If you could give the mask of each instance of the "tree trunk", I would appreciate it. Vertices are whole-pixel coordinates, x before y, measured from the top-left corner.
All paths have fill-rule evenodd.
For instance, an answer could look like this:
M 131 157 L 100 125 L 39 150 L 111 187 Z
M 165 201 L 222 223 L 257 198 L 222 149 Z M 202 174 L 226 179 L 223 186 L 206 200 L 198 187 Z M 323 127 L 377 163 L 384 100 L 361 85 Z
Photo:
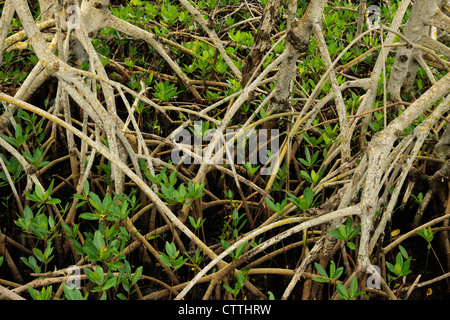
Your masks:
M 441 43 L 435 40 L 430 37 L 430 27 L 434 26 L 445 31 L 450 30 L 450 18 L 441 11 L 444 1 L 440 0 L 415 0 L 410 17 L 404 28 L 403 35 L 410 41 L 414 43 L 442 53 L 450 57 L 450 49 Z M 409 46 L 405 46 L 398 49 L 387 87 L 387 89 L 391 96 L 392 101 L 402 101 L 401 93 L 409 94 L 413 86 L 419 64 L 418 59 L 422 59 L 425 52 L 422 50 L 414 49 Z
M 254 39 L 253 46 L 250 53 L 246 58 L 243 68 L 242 75 L 241 86 L 245 87 L 248 81 L 252 77 L 256 77 L 260 72 L 257 68 L 260 64 L 264 56 L 272 46 L 270 39 L 270 35 L 273 29 L 274 30 L 279 19 L 279 15 L 280 1 L 276 0 L 269 0 L 265 6 L 258 31 Z

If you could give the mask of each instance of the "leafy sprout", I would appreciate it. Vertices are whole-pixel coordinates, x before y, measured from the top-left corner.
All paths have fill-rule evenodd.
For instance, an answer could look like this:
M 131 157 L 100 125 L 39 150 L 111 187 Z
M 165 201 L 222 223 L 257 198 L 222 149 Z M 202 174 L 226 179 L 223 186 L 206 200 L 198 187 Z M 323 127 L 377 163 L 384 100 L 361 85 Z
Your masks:
M 350 241 L 355 238 L 359 233 L 361 228 L 360 225 L 353 229 L 353 221 L 352 217 L 349 217 L 345 225 L 340 224 L 337 230 L 331 230 L 327 232 L 334 237 L 339 240 L 345 241 L 348 247 L 353 250 L 356 248 L 354 243 Z

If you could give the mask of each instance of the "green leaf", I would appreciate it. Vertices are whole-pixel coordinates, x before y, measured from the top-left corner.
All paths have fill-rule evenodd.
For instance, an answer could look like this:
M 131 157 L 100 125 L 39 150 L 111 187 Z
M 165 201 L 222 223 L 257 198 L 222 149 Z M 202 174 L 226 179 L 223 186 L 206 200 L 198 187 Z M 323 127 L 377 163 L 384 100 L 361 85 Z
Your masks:
M 39 261 L 43 262 L 45 261 L 43 252 L 39 249 L 37 248 L 33 248 L 32 250 L 34 254 Z
M 351 216 L 347 219 L 347 221 L 345 227 L 345 235 L 349 236 L 351 233 L 353 225 L 353 220 Z
M 314 194 L 314 192 L 311 188 L 307 187 L 303 192 L 304 199 L 310 207 L 313 202 Z
M 75 251 L 79 254 L 82 255 L 83 253 L 83 248 L 80 242 L 76 240 L 72 240 L 72 246 Z
M 130 286 L 129 279 L 124 277 L 121 279 L 121 283 L 124 289 L 128 292 L 130 291 Z
M 165 255 L 161 255 L 160 258 L 161 262 L 167 266 L 170 267 L 172 267 L 172 264 L 169 258 Z
M 336 281 L 336 280 L 340 279 L 339 278 L 342 274 L 344 270 L 344 269 L 345 268 L 342 267 L 338 268 L 332 277 L 332 280 Z
M 52 252 L 53 252 L 52 244 L 51 243 L 51 239 L 47 241 L 47 246 L 44 252 L 44 257 L 47 261 L 48 262 Z
M 104 241 L 102 233 L 98 230 L 96 230 L 94 234 L 93 243 L 99 251 L 104 247 L 105 247 L 105 241 Z
M 143 267 L 141 265 L 135 272 L 131 279 L 131 285 L 134 285 L 139 280 L 141 276 L 143 271 Z
M 394 273 L 399 276 L 401 275 L 402 269 L 402 265 L 401 265 L 397 263 L 396 265 L 395 263 L 394 269 Z
M 197 229 L 197 225 L 195 220 L 192 216 L 188 216 L 188 218 L 192 226 L 196 229 Z
M 49 204 L 54 205 L 52 204 L 57 204 L 61 203 L 61 200 L 56 198 L 52 198 L 54 199 L 47 200 L 46 203 Z
M 40 268 L 37 264 L 37 263 L 36 259 L 32 256 L 31 255 L 28 259 L 24 257 L 19 258 L 24 262 L 25 266 L 26 265 L 32 269 L 35 273 L 40 273 Z
M 299 161 L 305 166 L 309 168 L 310 164 L 304 159 L 302 158 L 298 158 Z
M 396 257 L 396 264 L 401 265 L 399 266 L 403 265 L 403 258 L 401 254 L 402 253 L 398 253 Z
M 405 276 L 411 273 L 413 271 L 409 270 L 410 262 L 411 260 L 409 259 L 408 258 L 402 266 L 401 271 L 401 276 Z
M 342 225 L 339 225 L 338 230 L 339 228 L 339 233 L 340 231 L 341 235 L 344 239 L 348 239 L 348 236 L 346 228 Z
M 84 194 L 87 195 L 88 195 L 90 190 L 89 181 L 87 180 L 85 180 L 83 187 Z
M 312 280 L 318 282 L 324 283 L 328 283 L 329 281 L 329 280 L 322 277 L 313 277 Z
M 231 246 L 226 240 L 222 239 L 221 238 L 221 243 L 224 249 L 225 250 L 226 250 Z
M 49 196 L 53 188 L 54 182 L 53 178 L 50 183 L 48 188 L 47 189 L 43 198 L 43 200 L 46 200 Z
M 341 283 L 337 283 L 336 287 L 337 291 L 341 298 L 345 300 L 349 300 L 349 296 L 347 290 L 345 288 Z
M 300 172 L 301 177 L 311 183 L 313 183 L 313 179 L 311 177 L 306 171 L 302 170 Z
M 336 230 L 330 230 L 327 232 L 335 238 L 339 240 L 345 240 L 345 239 L 342 235 L 340 231 Z
M 403 246 L 399 245 L 399 249 L 401 254 L 402 254 L 405 259 L 408 259 L 409 256 L 406 250 Z
M 332 278 L 333 277 L 336 270 L 336 266 L 334 262 L 335 261 L 331 261 L 330 268 L 329 274 L 330 272 L 330 278 Z
M 325 270 L 320 264 L 316 263 L 314 264 L 317 270 L 323 277 L 328 278 L 329 278 L 327 272 Z
M 0 134 L 1 137 L 10 144 L 15 147 L 19 147 L 18 146 L 15 139 L 11 137 L 7 136 L 3 134 Z
M 349 296 L 351 297 L 355 297 L 357 293 L 357 288 L 358 286 L 357 279 L 358 278 L 354 277 L 351 282 L 350 285 L 349 292 Z
M 38 300 L 37 291 L 30 286 L 28 285 L 27 287 L 28 291 L 30 294 L 33 300 Z
M 113 276 L 113 277 L 110 278 L 105 284 L 102 288 L 102 290 L 107 290 L 114 286 L 116 284 L 117 278 Z
M 87 277 L 94 283 L 98 285 L 102 284 L 101 283 L 103 272 L 103 271 L 96 272 L 98 271 L 96 267 L 94 272 L 86 268 L 84 271 Z
M 41 188 L 38 184 L 35 184 L 35 193 L 39 199 L 43 199 L 44 195 Z
M 233 226 L 235 226 L 236 227 L 239 222 L 239 214 L 237 210 L 238 209 L 234 209 L 233 211 L 232 218 L 233 222 Z
M 83 300 L 83 297 L 79 289 L 70 289 L 64 282 L 63 284 L 63 289 L 65 297 L 68 300 Z
M 238 247 L 237 247 L 235 251 L 235 255 L 234 259 L 238 259 L 244 252 L 247 245 L 248 241 L 245 242 Z
M 92 192 L 90 192 L 89 202 L 90 204 L 96 211 L 100 212 L 104 211 L 102 209 L 103 205 L 102 202 L 98 196 Z
M 311 157 L 309 149 L 306 146 L 305 149 L 305 158 L 308 164 L 308 167 L 310 163 L 311 165 Z
M 26 196 L 28 199 L 34 202 L 40 202 L 40 200 L 38 196 L 34 193 L 32 194 L 28 194 L 27 192 Z
M 270 198 L 265 197 L 265 201 L 272 210 L 275 211 L 277 210 L 277 207 L 274 202 L 269 199 Z
M 169 257 L 173 259 L 177 257 L 178 256 L 175 244 L 172 241 L 171 243 L 167 242 L 166 241 L 165 248 L 167 253 Z
M 316 173 L 313 169 L 311 172 L 311 176 L 313 183 L 317 183 L 318 182 L 320 178 L 320 174 Z
M 119 293 L 115 296 L 121 300 L 128 300 L 127 296 L 126 298 L 125 295 L 123 293 Z
M 224 284 L 223 287 L 233 295 L 235 295 L 235 290 L 233 289 L 229 286 Z
M 389 263 L 391 262 L 386 262 L 386 265 L 391 272 L 395 274 L 395 269 L 393 265 L 394 264 Z
M 174 270 L 176 270 L 183 266 L 188 259 L 189 258 L 182 259 L 184 258 L 180 257 L 174 262 Z
M 359 226 L 353 230 L 350 234 L 348 238 L 348 240 L 350 240 L 357 236 L 359 234 L 361 227 Z
M 26 220 L 31 220 L 34 216 L 32 211 L 27 205 L 24 209 L 24 216 Z
M 351 250 L 355 250 L 356 247 L 354 243 L 352 242 L 347 242 L 346 244 Z

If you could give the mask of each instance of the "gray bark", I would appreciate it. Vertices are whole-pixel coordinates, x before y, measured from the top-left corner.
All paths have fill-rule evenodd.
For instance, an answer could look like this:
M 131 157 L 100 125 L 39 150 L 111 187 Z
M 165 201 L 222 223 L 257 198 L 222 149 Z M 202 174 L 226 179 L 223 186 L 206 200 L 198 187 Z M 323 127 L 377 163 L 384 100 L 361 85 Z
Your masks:
M 430 26 L 434 26 L 446 31 L 450 30 L 450 18 L 442 12 L 443 0 L 415 0 L 410 17 L 404 28 L 403 35 L 411 42 L 440 52 L 447 55 L 449 54 L 449 48 L 436 40 L 430 38 Z M 402 101 L 401 94 L 410 92 L 413 86 L 419 64 L 417 60 L 424 55 L 424 51 L 406 46 L 398 49 L 394 65 L 391 69 L 391 74 L 388 82 L 387 89 L 391 96 L 391 100 L 396 101 Z
M 313 24 L 321 24 L 323 11 L 327 1 L 325 0 L 311 0 L 307 9 L 300 21 L 292 23 L 292 25 L 287 27 L 286 45 L 287 57 L 281 66 L 277 77 L 277 81 L 275 89 L 277 94 L 272 100 L 268 111 L 279 112 L 285 109 L 288 109 L 291 92 L 291 82 L 296 71 L 297 59 L 302 52 L 306 52 L 310 43 L 310 39 L 314 31 Z M 295 6 L 294 15 L 296 11 L 296 7 Z M 292 16 L 292 12 L 288 13 Z
M 436 145 L 434 149 L 433 156 L 434 156 L 439 159 L 446 160 L 450 158 L 450 126 L 447 126 L 447 128 L 444 133 L 441 137 L 439 142 Z

